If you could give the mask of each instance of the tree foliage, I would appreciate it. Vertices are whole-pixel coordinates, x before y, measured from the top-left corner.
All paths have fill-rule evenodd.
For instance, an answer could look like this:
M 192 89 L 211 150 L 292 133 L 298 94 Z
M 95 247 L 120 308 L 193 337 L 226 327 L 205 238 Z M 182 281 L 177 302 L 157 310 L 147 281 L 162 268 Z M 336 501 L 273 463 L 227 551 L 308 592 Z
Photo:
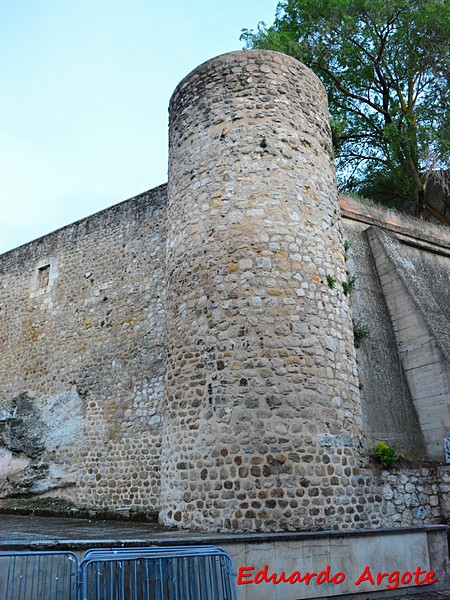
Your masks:
M 426 209 L 448 225 L 450 220 L 432 205 L 426 195 L 427 184 L 433 171 L 446 172 L 450 166 L 450 0 L 282 0 L 278 5 L 274 24 L 268 28 L 261 22 L 256 31 L 243 30 L 242 37 L 248 48 L 261 48 L 277 50 L 294 56 L 311 68 L 322 80 L 328 93 L 338 176 L 343 189 L 368 193 L 395 204 L 417 202 L 417 213 L 422 218 Z

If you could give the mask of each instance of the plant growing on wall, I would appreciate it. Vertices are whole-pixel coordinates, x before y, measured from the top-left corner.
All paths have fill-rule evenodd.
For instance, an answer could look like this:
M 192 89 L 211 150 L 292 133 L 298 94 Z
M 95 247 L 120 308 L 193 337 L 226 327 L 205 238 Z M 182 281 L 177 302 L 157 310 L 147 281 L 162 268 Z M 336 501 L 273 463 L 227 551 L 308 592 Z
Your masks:
M 355 347 L 359 347 L 362 340 L 367 337 L 370 333 L 370 329 L 367 324 L 360 321 L 353 322 L 353 331 L 355 343 Z
M 404 459 L 404 455 L 401 453 L 397 453 L 395 449 L 386 443 L 382 441 L 376 441 L 374 453 L 377 460 L 381 463 L 384 468 L 390 468 L 400 460 Z
M 344 295 L 349 295 L 353 290 L 355 286 L 357 278 L 356 274 L 351 274 L 347 271 L 347 280 L 342 282 L 343 292 L 344 290 Z
M 330 289 L 334 289 L 335 283 L 336 283 L 336 279 L 332 276 L 331 275 L 327 275 L 326 277 L 328 286 Z

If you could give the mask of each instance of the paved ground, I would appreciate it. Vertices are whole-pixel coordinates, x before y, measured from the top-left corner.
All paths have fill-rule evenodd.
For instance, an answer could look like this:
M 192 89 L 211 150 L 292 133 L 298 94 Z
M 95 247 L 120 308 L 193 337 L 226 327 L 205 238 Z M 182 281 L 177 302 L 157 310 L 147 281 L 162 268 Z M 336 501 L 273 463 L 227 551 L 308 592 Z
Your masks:
M 450 599 L 450 589 L 449 591 L 435 592 L 426 593 L 418 595 L 414 595 L 415 600 L 445 600 Z
M 450 600 L 450 590 L 446 591 L 438 592 L 431 592 L 418 594 L 414 593 L 414 595 L 407 595 L 406 598 L 410 598 L 416 600 Z M 384 597 L 383 600 L 399 600 L 399 596 L 395 597 Z M 402 597 L 405 598 L 405 596 Z
M 154 523 L 140 523 L 129 521 L 112 521 L 41 517 L 29 516 L 13 516 L 0 514 L 0 549 L 25 547 L 30 545 L 43 547 L 45 546 L 66 545 L 72 548 L 82 547 L 100 542 L 104 545 L 111 545 L 122 542 L 137 542 L 144 543 L 150 541 L 155 544 L 157 540 L 165 540 L 177 539 L 184 536 L 177 531 L 165 529 Z
M 219 534 L 195 533 L 165 528 L 155 523 L 105 520 L 43 517 L 0 514 L 0 550 L 23 550 L 36 549 L 43 550 L 58 549 L 83 550 L 90 547 L 137 546 L 154 545 L 159 544 L 166 545 L 175 543 L 184 544 L 212 544 L 229 543 L 238 539 L 242 541 L 254 540 L 254 534 Z M 257 534 L 261 541 L 265 541 L 268 537 L 263 534 Z M 270 534 L 271 539 L 275 536 L 285 534 Z

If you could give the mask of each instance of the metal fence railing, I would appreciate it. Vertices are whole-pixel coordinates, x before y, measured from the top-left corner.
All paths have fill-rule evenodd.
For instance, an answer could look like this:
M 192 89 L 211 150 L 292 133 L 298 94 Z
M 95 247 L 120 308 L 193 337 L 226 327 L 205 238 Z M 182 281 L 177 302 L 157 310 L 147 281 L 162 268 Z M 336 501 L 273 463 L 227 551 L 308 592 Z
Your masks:
M 5 600 L 78 600 L 78 584 L 79 574 L 77 557 L 71 552 L 0 552 L 0 599 Z
M 0 552 L 0 600 L 236 600 L 235 575 L 230 557 L 225 551 L 214 546 L 160 546 L 141 548 L 93 549 L 86 551 L 81 561 L 71 552 Z
M 165 547 L 118 549 L 107 551 L 92 550 L 88 551 L 80 564 L 81 584 L 81 600 L 236 600 L 233 566 L 227 553 L 220 549 L 212 546 L 195 546 L 191 547 Z

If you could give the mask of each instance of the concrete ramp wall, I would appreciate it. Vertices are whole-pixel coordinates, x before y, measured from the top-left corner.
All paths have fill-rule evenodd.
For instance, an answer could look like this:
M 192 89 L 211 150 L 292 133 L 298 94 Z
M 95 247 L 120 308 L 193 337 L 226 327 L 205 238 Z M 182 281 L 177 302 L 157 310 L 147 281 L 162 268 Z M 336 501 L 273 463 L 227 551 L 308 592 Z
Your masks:
M 348 257 L 348 273 L 357 275 L 356 286 L 351 296 L 354 323 L 365 324 L 369 333 L 356 350 L 361 388 L 363 416 L 367 447 L 371 449 L 377 440 L 385 440 L 414 460 L 426 458 L 445 463 L 444 438 L 450 437 L 450 245 L 447 229 L 346 197 L 341 199 L 346 234 L 352 245 Z
M 391 234 L 372 227 L 367 233 L 392 325 L 400 358 L 426 445 L 427 457 L 441 462 L 444 458 L 444 438 L 450 437 L 450 388 L 449 345 L 450 325 L 448 318 L 448 270 L 442 256 L 436 255 L 428 256 L 428 252 L 403 244 Z M 430 285 L 432 281 L 439 281 L 439 285 Z

